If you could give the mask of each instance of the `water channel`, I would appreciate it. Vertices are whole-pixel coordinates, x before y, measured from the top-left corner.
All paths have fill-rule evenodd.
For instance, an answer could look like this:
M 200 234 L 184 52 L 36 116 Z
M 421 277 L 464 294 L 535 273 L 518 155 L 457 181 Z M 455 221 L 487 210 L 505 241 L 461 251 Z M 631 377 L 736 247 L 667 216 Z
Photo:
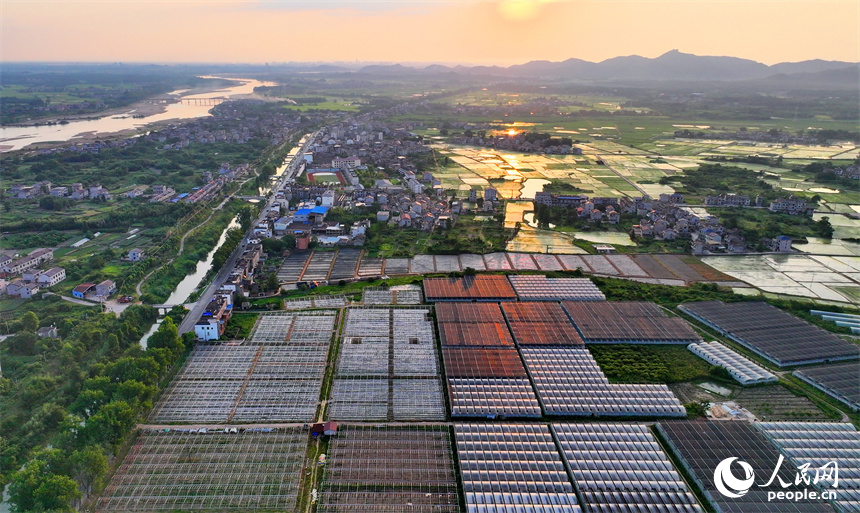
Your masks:
M 132 118 L 138 112 L 131 106 L 123 113 L 104 116 L 97 119 L 70 121 L 66 124 L 30 126 L 12 126 L 0 127 L 0 152 L 17 150 L 34 143 L 53 142 L 84 142 L 84 138 L 130 130 L 141 130 L 150 123 L 168 120 L 190 119 L 200 117 L 210 116 L 211 105 L 194 105 L 181 102 L 169 103 L 165 100 L 165 111 L 142 118 Z M 222 79 L 241 82 L 237 85 L 202 93 L 188 94 L 188 89 L 175 90 L 167 94 L 174 100 L 181 98 L 184 100 L 206 98 L 231 98 L 253 94 L 254 87 L 274 85 L 273 83 L 250 79 L 205 76 L 200 78 Z
M 164 304 L 173 305 L 186 303 L 193 292 L 200 287 L 204 279 L 212 267 L 215 253 L 225 243 L 228 230 L 235 228 L 241 228 L 235 217 L 222 232 L 215 246 L 207 255 L 205 259 L 198 262 L 194 272 L 186 276 L 176 287 Z M 144 350 L 147 346 L 147 340 L 158 328 L 163 320 L 159 319 L 142 337 L 140 343 Z

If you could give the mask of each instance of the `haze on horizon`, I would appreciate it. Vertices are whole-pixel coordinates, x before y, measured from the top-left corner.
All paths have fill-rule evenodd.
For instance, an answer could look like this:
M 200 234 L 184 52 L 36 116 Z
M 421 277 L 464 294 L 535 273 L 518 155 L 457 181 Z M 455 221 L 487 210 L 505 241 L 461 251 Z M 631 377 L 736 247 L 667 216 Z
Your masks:
M 860 62 L 860 3 L 855 0 L 796 1 L 782 0 L 685 0 L 664 1 L 642 0 L 387 0 L 185 0 L 162 2 L 143 0 L 90 1 L 2 0 L 0 4 L 0 61 L 87 62 L 222 62 L 245 63 L 280 62 L 432 62 L 509 65 L 535 60 L 561 61 L 573 57 L 595 62 L 622 55 L 656 57 L 672 49 L 699 55 L 720 55 L 746 58 L 769 64 L 816 59 Z

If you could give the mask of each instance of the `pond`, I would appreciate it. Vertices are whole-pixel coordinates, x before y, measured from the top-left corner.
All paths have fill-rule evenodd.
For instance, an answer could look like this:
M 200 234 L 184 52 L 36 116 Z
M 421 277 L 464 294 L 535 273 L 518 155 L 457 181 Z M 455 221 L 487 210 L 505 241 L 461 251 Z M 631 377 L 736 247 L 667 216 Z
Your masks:
M 626 246 L 638 246 L 635 242 L 631 240 L 629 235 L 626 233 L 602 231 L 590 231 L 588 232 L 576 232 L 573 234 L 575 238 L 599 244 L 606 244 Z
M 796 250 L 805 253 L 820 255 L 843 256 L 860 256 L 860 243 L 851 242 L 838 239 L 828 239 L 813 237 L 807 237 L 808 244 L 798 244 L 791 246 Z
M 703 382 L 696 385 L 702 388 L 713 393 L 724 396 L 728 396 L 731 395 L 732 391 L 731 389 L 712 383 L 708 382 Z
M 587 252 L 574 244 L 574 238 L 570 235 L 565 233 L 548 230 L 541 230 L 533 228 L 527 225 L 522 225 L 516 236 L 506 246 L 506 251 L 517 252 L 550 253 L 557 254 L 587 254 Z
M 852 278 L 860 276 L 860 256 L 833 256 L 793 254 L 768 254 L 762 255 L 728 256 L 708 256 L 700 258 L 704 263 L 722 272 L 767 292 L 840 302 L 852 302 L 852 298 L 860 288 Z
M 520 194 L 520 199 L 534 199 L 537 192 L 541 192 L 544 186 L 551 183 L 549 180 L 529 178 L 522 183 L 522 188 Z
M 566 239 L 578 239 L 600 244 L 609 244 L 627 246 L 636 246 L 637 244 L 631 240 L 628 234 L 619 232 L 601 231 L 590 231 L 586 232 L 576 232 L 572 233 L 552 232 L 564 237 Z M 542 232 L 549 232 L 557 226 L 553 224 L 549 224 L 549 230 L 540 230 L 534 218 L 534 212 L 523 213 L 523 222 L 530 227 Z

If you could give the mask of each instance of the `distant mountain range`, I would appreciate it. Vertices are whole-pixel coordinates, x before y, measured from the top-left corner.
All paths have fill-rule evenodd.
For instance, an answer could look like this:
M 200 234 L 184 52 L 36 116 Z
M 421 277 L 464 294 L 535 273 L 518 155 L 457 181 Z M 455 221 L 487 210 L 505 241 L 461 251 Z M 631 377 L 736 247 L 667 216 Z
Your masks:
M 790 63 L 781 63 L 769 66 L 752 60 L 733 57 L 699 56 L 672 50 L 656 58 L 648 58 L 637 56 L 616 57 L 596 63 L 578 59 L 569 59 L 561 62 L 535 61 L 507 67 L 491 66 L 454 66 L 431 65 L 423 68 L 406 67 L 400 64 L 364 66 L 357 73 L 380 75 L 439 75 L 452 74 L 478 76 L 552 78 L 589 81 L 600 80 L 632 80 L 659 81 L 672 80 L 695 81 L 729 81 L 752 80 L 773 78 L 777 81 L 786 82 L 792 77 L 815 80 L 818 74 L 836 73 L 831 79 L 860 85 L 860 64 L 836 61 L 812 60 Z

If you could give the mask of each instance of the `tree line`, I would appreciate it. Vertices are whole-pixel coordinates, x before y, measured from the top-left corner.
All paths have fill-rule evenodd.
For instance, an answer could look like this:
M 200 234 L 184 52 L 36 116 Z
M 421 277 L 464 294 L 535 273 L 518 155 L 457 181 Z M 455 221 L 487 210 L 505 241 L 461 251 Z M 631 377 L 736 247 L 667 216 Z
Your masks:
M 168 316 L 150 338 L 146 350 L 139 345 L 139 340 L 155 319 L 157 312 L 151 307 L 134 304 L 117 317 L 112 314 L 94 314 L 92 309 L 65 304 L 57 298 L 42 307 L 48 314 L 43 321 L 31 310 L 12 323 L 17 334 L 8 339 L 3 347 L 5 377 L 0 383 L 0 404 L 4 413 L 0 426 L 0 478 L 9 485 L 10 500 L 14 511 L 71 511 L 103 485 L 110 461 L 132 434 L 140 416 L 149 410 L 169 369 L 181 358 L 193 337 L 180 338 L 175 322 Z M 49 321 L 57 327 L 61 338 L 39 338 L 34 331 Z

